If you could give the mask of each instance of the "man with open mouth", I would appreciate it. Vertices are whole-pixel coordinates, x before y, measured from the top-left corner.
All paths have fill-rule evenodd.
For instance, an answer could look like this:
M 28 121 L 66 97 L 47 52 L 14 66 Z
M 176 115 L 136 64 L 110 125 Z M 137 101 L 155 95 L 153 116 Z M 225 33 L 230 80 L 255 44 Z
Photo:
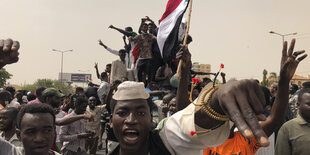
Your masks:
M 217 146 L 225 142 L 228 138 L 230 129 L 229 120 L 231 120 L 235 123 L 242 135 L 248 138 L 255 136 L 261 146 L 268 146 L 269 142 L 264 132 L 255 117 L 249 117 L 261 113 L 265 103 L 263 93 L 259 88 L 258 84 L 253 80 L 238 80 L 229 81 L 218 89 L 213 87 L 213 92 L 207 94 L 209 108 L 213 110 L 211 114 L 200 105 L 207 101 L 201 101 L 188 105 L 188 102 L 181 97 L 187 89 L 181 85 L 187 82 L 187 75 L 191 61 L 191 56 L 186 46 L 183 46 L 176 56 L 183 60 L 180 83 L 177 96 L 177 113 L 168 118 L 164 126 L 158 130 L 151 130 L 152 126 L 152 118 L 151 114 L 152 108 L 152 102 L 149 102 L 149 95 L 146 91 L 143 83 L 127 81 L 119 85 L 117 92 L 113 95 L 113 99 L 116 100 L 116 104 L 111 104 L 112 119 L 111 120 L 111 126 L 116 137 L 120 145 L 109 154 L 114 155 L 132 155 L 137 154 L 142 155 L 195 154 L 202 154 L 204 148 Z M 254 103 L 244 102 L 249 100 Z M 187 102 L 184 105 L 180 102 Z M 207 86 L 211 88 L 212 84 Z M 218 116 L 213 115 L 214 113 Z

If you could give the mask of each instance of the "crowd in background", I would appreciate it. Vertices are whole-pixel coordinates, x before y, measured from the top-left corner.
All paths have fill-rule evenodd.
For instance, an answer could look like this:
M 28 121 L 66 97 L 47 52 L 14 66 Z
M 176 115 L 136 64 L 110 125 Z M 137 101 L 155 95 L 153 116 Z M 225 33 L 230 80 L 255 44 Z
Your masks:
M 197 81 L 195 75 L 205 75 L 216 76 L 220 73 L 204 73 L 191 70 L 191 61 L 186 62 L 184 68 L 188 68 L 187 72 L 182 74 L 183 81 L 175 77 L 179 60 L 184 59 L 187 49 L 182 46 L 178 49 L 170 62 L 163 62 L 156 40 L 157 26 L 148 16 L 142 19 L 137 34 L 130 26 L 123 29 L 111 25 L 110 28 L 123 34 L 124 48 L 117 50 L 110 48 L 99 39 L 99 44 L 112 54 L 118 55 L 119 59 L 107 64 L 104 72 L 99 71 L 97 61 L 95 65 L 96 76 L 101 80 L 100 85 L 89 82 L 87 88 L 77 87 L 73 94 L 64 94 L 59 90 L 52 88 L 38 87 L 34 93 L 24 90 L 17 90 L 13 87 L 4 87 L 0 92 L 0 136 L 27 155 L 51 145 L 50 152 L 55 154 L 60 153 L 67 155 L 76 154 L 96 154 L 98 149 L 104 149 L 104 152 L 112 154 L 114 150 L 123 149 L 118 134 L 114 134 L 114 130 L 111 124 L 115 106 L 120 99 L 116 97 L 116 92 L 121 92 L 122 85 L 126 85 L 130 81 L 143 82 L 144 89 L 150 96 L 146 99 L 150 106 L 152 119 L 151 124 L 151 130 L 162 130 L 169 123 L 168 118 L 182 110 L 181 101 L 187 105 L 200 99 L 202 93 L 207 91 L 203 88 L 214 85 L 215 81 L 207 77 Z M 247 134 L 241 133 L 237 130 L 238 124 L 231 127 L 229 138 L 222 146 L 206 148 L 202 153 L 206 154 L 223 153 L 233 150 L 243 148 L 243 153 L 254 154 L 257 150 L 259 154 L 303 154 L 307 154 L 309 139 L 310 132 L 309 123 L 310 110 L 309 106 L 310 92 L 310 82 L 304 82 L 301 88 L 289 82 L 299 62 L 307 56 L 296 57 L 304 52 L 293 52 L 294 47 L 290 46 L 286 56 L 282 56 L 281 68 L 279 82 L 269 88 L 263 87 L 257 79 L 254 85 L 258 85 L 260 89 L 248 94 L 263 91 L 264 97 L 258 98 L 267 104 L 263 110 L 262 127 L 271 143 L 269 147 L 260 149 L 263 140 L 247 139 L 242 137 Z M 49 119 L 46 113 L 50 113 L 54 117 L 54 122 L 57 126 L 55 131 L 49 126 L 37 127 L 47 123 Z M 128 90 L 122 90 L 123 96 L 129 95 L 123 100 L 130 100 L 131 91 L 142 94 L 140 88 L 132 91 L 128 85 Z M 134 139 L 137 133 L 130 131 L 124 136 Z M 44 138 L 36 137 L 29 140 L 36 132 L 42 132 L 46 135 L 40 135 Z M 225 73 L 221 74 L 223 87 L 226 82 Z M 192 41 L 192 37 L 188 36 L 187 45 Z M 234 145 L 230 144 L 229 140 L 234 140 Z M 301 125 L 297 128 L 294 121 Z M 294 137 L 293 133 L 303 138 Z M 283 48 L 286 53 L 286 42 Z M 296 44 L 294 39 L 291 44 Z M 249 102 L 257 102 L 250 99 Z M 233 117 L 229 120 L 235 121 Z

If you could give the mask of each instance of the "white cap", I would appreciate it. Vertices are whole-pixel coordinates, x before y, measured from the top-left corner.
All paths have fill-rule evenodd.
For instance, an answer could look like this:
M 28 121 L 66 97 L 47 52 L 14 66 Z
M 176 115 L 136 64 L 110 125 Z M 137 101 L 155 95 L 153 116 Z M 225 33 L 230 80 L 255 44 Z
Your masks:
M 125 100 L 142 99 L 148 99 L 150 95 L 147 93 L 143 82 L 126 81 L 122 83 L 118 86 L 118 89 L 115 94 L 114 94 L 112 98 L 115 100 Z

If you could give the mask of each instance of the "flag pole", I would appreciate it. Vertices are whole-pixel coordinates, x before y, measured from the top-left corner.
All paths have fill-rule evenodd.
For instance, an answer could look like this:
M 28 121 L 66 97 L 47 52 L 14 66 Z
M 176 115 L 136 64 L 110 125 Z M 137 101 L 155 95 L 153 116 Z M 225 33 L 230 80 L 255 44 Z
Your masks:
M 187 45 L 187 40 L 190 26 L 190 22 L 192 9 L 192 1 L 194 0 L 190 0 L 189 8 L 188 19 L 187 26 L 184 39 L 183 44 L 183 45 Z M 176 77 L 179 79 L 181 76 L 181 68 L 183 61 L 182 63 L 182 58 L 179 62 L 177 70 Z

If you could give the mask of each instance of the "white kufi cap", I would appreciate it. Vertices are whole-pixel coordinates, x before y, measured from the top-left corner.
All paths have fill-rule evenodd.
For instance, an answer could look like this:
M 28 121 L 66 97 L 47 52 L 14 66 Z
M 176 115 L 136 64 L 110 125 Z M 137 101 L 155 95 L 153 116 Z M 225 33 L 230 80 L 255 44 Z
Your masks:
M 115 100 L 125 100 L 142 99 L 148 99 L 150 95 L 147 93 L 143 82 L 125 81 L 119 85 L 117 90 L 115 94 L 114 94 L 112 98 Z

